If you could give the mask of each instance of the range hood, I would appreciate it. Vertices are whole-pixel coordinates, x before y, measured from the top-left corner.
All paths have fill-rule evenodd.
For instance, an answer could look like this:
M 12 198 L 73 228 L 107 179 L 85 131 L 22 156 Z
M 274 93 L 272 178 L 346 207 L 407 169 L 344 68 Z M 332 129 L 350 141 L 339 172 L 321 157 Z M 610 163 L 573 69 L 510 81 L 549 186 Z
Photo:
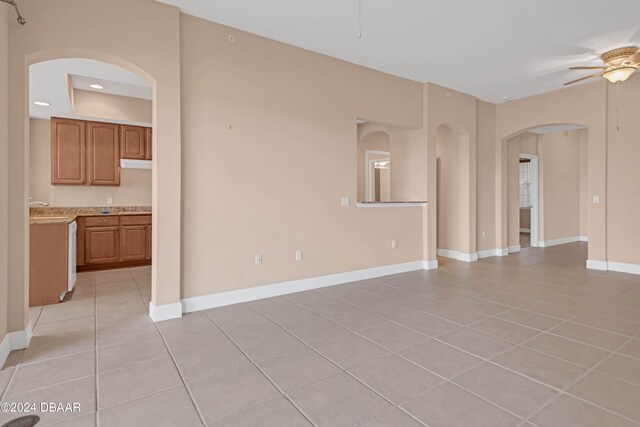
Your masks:
M 123 169 L 145 169 L 152 170 L 152 160 L 144 160 L 124 159 L 120 159 L 120 167 Z

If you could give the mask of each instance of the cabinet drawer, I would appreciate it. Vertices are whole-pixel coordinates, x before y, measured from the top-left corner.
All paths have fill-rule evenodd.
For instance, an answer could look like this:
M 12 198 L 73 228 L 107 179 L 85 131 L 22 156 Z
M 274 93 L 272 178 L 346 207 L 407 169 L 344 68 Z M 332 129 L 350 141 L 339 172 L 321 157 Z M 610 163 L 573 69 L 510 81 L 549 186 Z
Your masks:
M 85 227 L 108 226 L 118 226 L 120 223 L 120 218 L 117 216 L 99 216 L 95 217 L 85 217 Z
M 121 218 L 121 223 L 124 227 L 124 225 L 150 225 L 152 221 L 151 215 L 123 215 Z

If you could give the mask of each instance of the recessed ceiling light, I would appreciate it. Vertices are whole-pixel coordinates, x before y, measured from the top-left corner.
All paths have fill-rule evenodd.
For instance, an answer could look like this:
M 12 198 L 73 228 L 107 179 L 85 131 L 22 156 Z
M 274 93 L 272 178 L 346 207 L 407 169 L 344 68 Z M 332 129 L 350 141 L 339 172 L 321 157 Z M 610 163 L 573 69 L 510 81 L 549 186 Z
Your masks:
M 50 106 L 50 103 L 41 101 L 35 101 L 34 103 L 35 105 L 47 107 Z
M 94 89 L 101 90 L 105 89 L 104 88 L 102 85 L 96 84 L 91 84 L 90 87 Z

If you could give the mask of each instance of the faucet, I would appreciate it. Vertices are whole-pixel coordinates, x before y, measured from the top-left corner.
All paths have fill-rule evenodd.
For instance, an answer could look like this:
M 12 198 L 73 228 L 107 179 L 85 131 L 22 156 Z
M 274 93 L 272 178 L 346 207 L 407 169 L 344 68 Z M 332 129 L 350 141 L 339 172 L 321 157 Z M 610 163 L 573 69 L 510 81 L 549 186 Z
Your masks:
M 30 206 L 38 205 L 44 207 L 49 206 L 49 204 L 45 202 L 40 201 L 36 201 L 32 200 L 35 198 L 31 197 L 28 199 L 30 200 L 29 205 Z

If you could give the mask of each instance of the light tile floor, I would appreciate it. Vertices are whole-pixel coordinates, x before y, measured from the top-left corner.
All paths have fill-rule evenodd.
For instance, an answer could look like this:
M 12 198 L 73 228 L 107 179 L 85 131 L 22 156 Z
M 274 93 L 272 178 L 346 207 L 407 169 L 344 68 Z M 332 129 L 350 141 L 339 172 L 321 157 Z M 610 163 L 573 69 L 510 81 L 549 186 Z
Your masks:
M 410 272 L 189 314 L 180 319 L 153 324 L 146 313 L 150 294 L 150 268 L 137 268 L 79 275 L 77 289 L 69 302 L 30 310 L 35 337 L 26 351 L 12 353 L 0 376 L 2 402 L 80 402 L 82 413 L 43 413 L 41 425 L 106 426 L 356 426 L 640 426 L 640 280 L 638 276 L 585 270 L 586 244 L 578 243 L 542 249 L 531 249 L 502 258 L 490 258 L 469 264 L 441 258 L 439 270 Z M 13 417 L 0 413 L 0 424 Z

